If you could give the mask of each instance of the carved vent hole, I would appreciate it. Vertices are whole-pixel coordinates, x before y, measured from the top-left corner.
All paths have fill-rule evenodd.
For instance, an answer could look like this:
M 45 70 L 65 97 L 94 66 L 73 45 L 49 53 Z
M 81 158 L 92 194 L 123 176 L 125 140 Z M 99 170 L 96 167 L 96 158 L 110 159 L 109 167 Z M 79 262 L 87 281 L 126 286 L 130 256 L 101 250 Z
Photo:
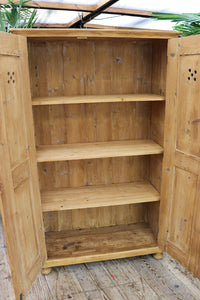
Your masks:
M 197 80 L 197 70 L 192 70 L 190 67 L 188 70 L 188 79 L 187 77 L 188 81 L 192 80 L 196 82 Z
M 11 72 L 7 72 L 8 80 L 7 79 L 8 84 L 15 84 L 15 72 L 13 71 Z

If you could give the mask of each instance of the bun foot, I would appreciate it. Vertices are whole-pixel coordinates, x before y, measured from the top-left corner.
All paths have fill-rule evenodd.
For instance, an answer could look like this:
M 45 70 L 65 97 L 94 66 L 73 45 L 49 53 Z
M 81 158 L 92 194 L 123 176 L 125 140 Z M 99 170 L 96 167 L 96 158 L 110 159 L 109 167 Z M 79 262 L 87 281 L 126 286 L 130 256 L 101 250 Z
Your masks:
M 157 253 L 153 254 L 154 259 L 159 260 L 163 258 L 163 253 L 161 252 L 162 253 Z
M 50 272 L 52 271 L 52 268 L 51 267 L 47 268 L 42 268 L 41 274 L 42 273 L 43 275 L 47 275 L 51 273 Z

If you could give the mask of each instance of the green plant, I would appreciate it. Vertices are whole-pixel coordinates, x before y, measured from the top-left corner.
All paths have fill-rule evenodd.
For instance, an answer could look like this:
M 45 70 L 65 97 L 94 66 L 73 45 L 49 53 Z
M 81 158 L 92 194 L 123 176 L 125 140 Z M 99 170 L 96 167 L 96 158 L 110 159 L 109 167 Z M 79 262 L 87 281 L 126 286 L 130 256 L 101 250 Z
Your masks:
M 32 28 L 35 23 L 37 19 L 36 15 L 37 13 L 36 9 L 31 9 L 27 3 L 30 1 L 24 0 L 20 0 L 19 2 L 15 2 L 12 0 L 8 0 L 7 4 L 0 5 L 0 31 L 4 31 L 9 32 L 10 27 L 11 28 Z
M 152 13 L 151 17 L 158 20 L 171 20 L 171 21 L 176 23 L 173 27 L 174 30 L 183 32 L 182 33 L 182 36 L 186 36 L 200 34 L 200 13 L 197 14 L 193 13 L 174 14 L 168 13 Z

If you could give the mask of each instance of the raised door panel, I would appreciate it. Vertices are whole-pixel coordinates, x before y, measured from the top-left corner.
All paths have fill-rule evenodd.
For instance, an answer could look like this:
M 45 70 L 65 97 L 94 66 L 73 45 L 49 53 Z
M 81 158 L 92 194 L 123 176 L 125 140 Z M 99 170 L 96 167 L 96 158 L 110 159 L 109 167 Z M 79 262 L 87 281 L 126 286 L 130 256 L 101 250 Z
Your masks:
M 191 232 L 193 221 L 193 212 L 196 194 L 197 176 L 188 171 L 182 169 L 175 166 L 174 182 L 173 199 L 176 200 L 172 202 L 171 217 L 171 229 L 169 233 L 169 238 L 170 242 L 174 244 L 186 254 L 186 257 L 190 249 Z
M 200 174 L 200 91 L 199 83 L 200 77 L 200 54 L 197 50 L 200 45 L 200 37 L 196 35 L 195 39 L 196 43 L 194 45 L 194 37 L 169 40 L 168 55 L 168 65 L 167 88 L 165 139 L 164 149 L 165 148 L 163 168 L 161 195 L 161 203 L 160 226 L 159 242 L 167 252 L 180 262 L 199 278 L 200 276 L 200 237 L 199 233 L 200 225 L 200 220 L 197 214 L 200 204 L 200 188 L 199 188 Z
M 1 207 L 1 211 L 8 252 L 16 295 L 16 299 L 23 299 L 31 286 L 42 266 L 46 258 L 45 242 L 43 228 L 39 187 L 36 162 L 31 102 L 28 69 L 28 65 L 26 39 L 8 34 L 1 33 L 0 68 L 0 155 L 1 162 L 0 169 L 0 186 L 2 202 Z

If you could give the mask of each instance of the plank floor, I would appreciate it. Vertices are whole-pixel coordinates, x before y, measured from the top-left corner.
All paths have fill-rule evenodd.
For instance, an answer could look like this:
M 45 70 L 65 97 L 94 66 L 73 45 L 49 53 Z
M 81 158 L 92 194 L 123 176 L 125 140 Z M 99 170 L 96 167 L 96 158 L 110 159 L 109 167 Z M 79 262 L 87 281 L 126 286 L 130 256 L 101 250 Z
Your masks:
M 200 300 L 200 280 L 194 277 L 179 264 L 167 254 L 164 254 L 164 258 L 158 261 L 152 258 L 150 255 L 133 258 L 113 260 L 103 262 L 91 263 L 55 268 L 49 275 L 45 276 L 39 274 L 28 295 L 26 300 L 64 300 L 68 299 L 75 300 L 135 300 L 139 299 L 148 300 L 160 299 L 173 300 Z M 10 271 L 1 221 L 0 219 L 0 300 L 15 300 Z

